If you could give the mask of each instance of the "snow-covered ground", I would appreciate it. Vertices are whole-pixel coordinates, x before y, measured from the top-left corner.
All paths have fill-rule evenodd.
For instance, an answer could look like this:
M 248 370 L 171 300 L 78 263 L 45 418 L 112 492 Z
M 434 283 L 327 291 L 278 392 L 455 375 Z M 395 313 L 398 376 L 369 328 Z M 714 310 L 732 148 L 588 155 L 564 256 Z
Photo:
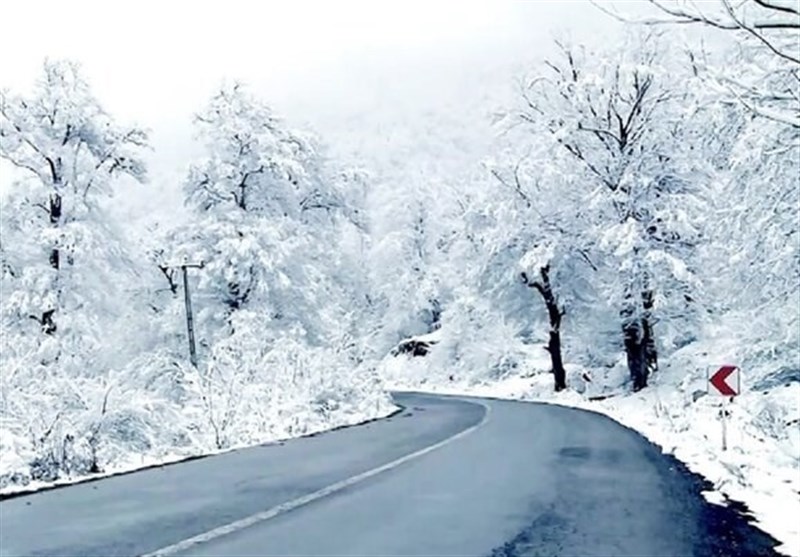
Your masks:
M 729 404 L 728 451 L 722 451 L 722 427 L 718 416 L 724 399 L 705 394 L 705 369 L 698 368 L 687 373 L 687 362 L 700 352 L 700 347 L 696 346 L 677 354 L 654 376 L 651 386 L 638 393 L 619 391 L 602 400 L 590 400 L 596 393 L 591 383 L 581 384 L 587 371 L 573 367 L 569 370 L 570 384 L 585 392 L 570 389 L 554 394 L 547 355 L 542 347 L 532 347 L 526 364 L 519 373 L 496 380 L 476 379 L 435 369 L 436 363 L 426 358 L 397 357 L 385 359 L 383 366 L 384 375 L 397 390 L 421 390 L 431 392 L 545 402 L 583 408 L 607 415 L 640 433 L 714 484 L 714 491 L 704 494 L 712 503 L 725 504 L 727 499 L 742 502 L 750 509 L 759 527 L 783 543 L 776 549 L 788 555 L 800 556 L 800 462 L 800 384 L 795 382 L 765 390 L 747 390 L 747 369 L 743 375 L 744 393 Z
M 54 486 L 76 483 L 90 479 L 115 475 L 154 466 L 172 463 L 195 457 L 213 455 L 262 444 L 268 444 L 342 427 L 354 425 L 389 415 L 397 410 L 388 395 L 379 393 L 361 393 L 366 396 L 354 398 L 324 412 L 315 411 L 313 405 L 299 404 L 292 409 L 286 408 L 276 414 L 285 416 L 283 420 L 273 422 L 267 431 L 252 431 L 246 441 L 241 441 L 219 450 L 207 439 L 196 437 L 193 444 L 153 446 L 141 452 L 131 449 L 123 450 L 117 445 L 113 460 L 104 460 L 102 472 L 94 474 L 78 473 L 62 475 L 50 482 L 31 478 L 31 469 L 37 455 L 27 440 L 11 427 L 0 422 L 0 495 L 37 490 Z

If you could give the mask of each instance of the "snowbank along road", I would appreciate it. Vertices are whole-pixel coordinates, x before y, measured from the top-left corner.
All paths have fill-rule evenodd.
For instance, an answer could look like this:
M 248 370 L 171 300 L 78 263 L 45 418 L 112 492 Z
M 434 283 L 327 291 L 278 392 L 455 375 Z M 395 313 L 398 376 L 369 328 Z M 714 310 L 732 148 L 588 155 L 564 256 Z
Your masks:
M 0 501 L 0 553 L 4 555 L 92 556 L 129 555 L 452 555 L 469 556 L 564 555 L 709 556 L 774 555 L 775 540 L 754 527 L 733 509 L 708 504 L 701 495 L 705 483 L 637 434 L 600 415 L 552 405 L 464 399 L 415 394 L 394 395 L 405 410 L 388 419 L 276 445 L 264 446 Z

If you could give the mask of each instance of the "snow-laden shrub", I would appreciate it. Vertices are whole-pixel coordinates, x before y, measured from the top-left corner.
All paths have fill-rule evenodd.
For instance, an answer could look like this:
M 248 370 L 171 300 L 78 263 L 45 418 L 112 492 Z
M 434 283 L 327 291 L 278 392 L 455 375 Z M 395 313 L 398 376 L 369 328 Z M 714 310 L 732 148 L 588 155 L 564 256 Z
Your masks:
M 488 300 L 479 297 L 457 296 L 442 315 L 441 328 L 433 333 L 413 338 L 430 342 L 431 346 L 428 354 L 421 358 L 402 353 L 386 357 L 381 368 L 383 376 L 392 384 L 431 385 L 475 384 L 501 380 L 511 377 L 526 376 L 549 372 L 548 357 L 542 343 L 531 339 L 523 340 L 519 326 L 496 310 Z
M 388 411 L 390 403 L 374 373 L 368 367 L 356 365 L 346 354 L 329 347 L 309 346 L 297 328 L 271 338 L 264 335 L 263 329 L 244 325 L 248 320 L 259 321 L 259 315 L 239 311 L 234 321 L 235 333 L 214 345 L 207 364 L 189 375 L 190 388 L 201 403 L 198 416 L 200 429 L 215 447 L 220 449 L 306 434 L 315 431 L 364 419 L 376 411 Z

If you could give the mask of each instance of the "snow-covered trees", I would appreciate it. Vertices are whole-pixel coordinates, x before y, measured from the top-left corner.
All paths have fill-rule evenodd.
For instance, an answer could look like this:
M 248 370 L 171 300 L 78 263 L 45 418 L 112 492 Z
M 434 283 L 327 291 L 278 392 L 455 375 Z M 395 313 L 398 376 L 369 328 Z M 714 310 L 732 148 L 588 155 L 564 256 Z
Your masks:
M 72 366 L 73 372 L 85 367 L 85 359 L 98 360 L 104 355 L 97 348 L 104 333 L 97 321 L 100 312 L 122 317 L 126 311 L 118 290 L 130 277 L 133 270 L 113 224 L 100 202 L 112 194 L 114 181 L 126 175 L 140 181 L 146 177 L 141 155 L 148 137 L 140 128 L 121 126 L 105 113 L 81 77 L 76 65 L 68 62 L 45 62 L 43 74 L 30 97 L 3 92 L 0 96 L 0 156 L 20 170 L 21 178 L 16 181 L 2 205 L 3 249 L 3 327 L 11 354 L 27 352 L 45 365 Z
M 128 295 L 136 271 L 102 202 L 113 193 L 115 181 L 126 176 L 141 181 L 146 177 L 141 155 L 147 144 L 147 134 L 139 128 L 121 126 L 105 113 L 81 76 L 77 66 L 68 62 L 45 62 L 44 71 L 30 95 L 0 94 L 0 155 L 5 163 L 15 166 L 20 176 L 3 200 L 0 215 L 3 260 L 1 310 L 4 414 L 16 428 L 28 422 L 30 440 L 44 476 L 83 466 L 97 469 L 97 445 L 101 421 L 119 409 L 109 407 L 106 394 L 93 401 L 96 391 L 106 391 L 106 371 L 126 360 L 136 342 L 126 342 L 134 321 Z
M 235 311 L 248 309 L 266 303 L 269 307 L 263 325 L 273 322 L 281 329 L 290 324 L 300 324 L 306 333 L 319 336 L 321 323 L 316 313 L 328 294 L 330 275 L 321 270 L 327 265 L 335 266 L 335 234 L 344 200 L 337 190 L 335 181 L 324 174 L 323 157 L 312 139 L 290 129 L 271 114 L 268 108 L 237 85 L 220 91 L 197 119 L 200 137 L 205 141 L 207 157 L 191 166 L 185 186 L 187 204 L 194 218 L 174 234 L 170 256 L 173 261 L 204 262 L 204 267 L 197 273 L 202 294 L 220 303 L 222 323 Z
M 369 272 L 376 291 L 374 303 L 379 306 L 384 328 L 381 343 L 385 349 L 391 348 L 400 338 L 430 333 L 439 327 L 440 278 L 437 274 L 437 258 L 441 253 L 437 246 L 440 230 L 435 214 L 436 204 L 434 196 L 424 188 L 407 184 L 402 188 L 386 188 L 380 192 L 380 197 L 372 214 L 371 230 L 373 234 L 373 243 L 369 255 L 373 264 Z
M 705 112 L 705 121 L 724 137 L 721 148 L 708 154 L 717 163 L 712 218 L 705 223 L 707 245 L 704 266 L 712 271 L 706 277 L 708 290 L 717 293 L 714 310 L 716 321 L 748 323 L 734 328 L 739 336 L 745 363 L 760 367 L 773 358 L 789 369 L 791 359 L 797 360 L 800 341 L 797 308 L 800 304 L 800 253 L 797 208 L 800 203 L 800 183 L 797 178 L 800 155 L 800 8 L 795 1 L 771 0 L 719 1 L 700 5 L 692 2 L 651 0 L 664 17 L 643 20 L 648 25 L 695 24 L 734 38 L 736 44 L 721 54 L 690 46 L 694 71 L 707 87 L 706 100 L 717 107 Z
M 723 63 L 708 59 L 706 49 L 689 48 L 689 52 L 695 70 L 701 70 L 711 86 L 723 92 L 754 114 L 796 128 L 800 126 L 800 98 L 797 87 L 798 73 L 800 69 L 800 8 L 794 0 L 716 0 L 700 3 L 690 0 L 647 0 L 656 10 L 651 17 L 634 17 L 601 7 L 605 11 L 622 20 L 653 26 L 677 24 L 681 26 L 702 26 L 731 36 L 736 44 Z
M 299 218 L 301 212 L 317 210 L 333 211 L 342 204 L 330 184 L 323 180 L 319 148 L 312 136 L 285 127 L 272 113 L 269 108 L 250 96 L 241 85 L 224 86 L 212 99 L 208 106 L 196 118 L 199 135 L 209 149 L 209 156 L 206 160 L 192 166 L 185 188 L 188 201 L 201 211 L 234 204 L 242 210 L 270 216 Z
M 681 288 L 689 290 L 692 279 L 686 261 L 693 246 L 691 222 L 685 222 L 686 213 L 672 202 L 680 195 L 687 202 L 700 185 L 695 182 L 690 185 L 681 173 L 691 172 L 677 150 L 677 145 L 686 139 L 680 124 L 679 94 L 671 91 L 666 79 L 667 68 L 659 60 L 663 53 L 651 38 L 607 56 L 560 44 L 560 59 L 546 63 L 548 72 L 529 81 L 523 89 L 524 104 L 517 118 L 533 127 L 535 132 L 549 136 L 555 153 L 544 165 L 577 165 L 583 172 L 566 171 L 574 178 L 566 186 L 582 191 L 582 199 L 570 199 L 583 205 L 573 210 L 569 223 L 561 224 L 562 229 L 578 223 L 587 228 L 571 238 L 592 244 L 571 247 L 584 255 L 591 250 L 616 272 L 596 277 L 606 298 L 618 304 L 625 349 L 634 390 L 646 386 L 648 374 L 657 367 L 654 306 L 663 280 L 682 282 Z M 555 228 L 550 234 L 563 239 L 565 233 Z M 683 300 L 692 300 L 688 291 Z
M 581 236 L 586 232 L 586 224 L 580 211 L 581 199 L 573 197 L 576 188 L 570 188 L 569 173 L 553 172 L 541 163 L 539 156 L 546 155 L 547 146 L 544 151 L 526 148 L 524 155 L 507 169 L 498 168 L 494 162 L 489 171 L 503 188 L 495 197 L 497 210 L 496 225 L 505 230 L 501 245 L 493 248 L 500 252 L 513 251 L 517 265 L 505 270 L 505 275 L 518 277 L 522 284 L 536 292 L 545 310 L 548 331 L 547 346 L 556 391 L 562 390 L 567 387 L 563 353 L 562 322 L 570 305 L 570 313 L 577 314 L 582 311 L 577 302 L 587 283 L 581 279 L 594 268 L 588 250 L 592 244 Z M 534 315 L 517 316 L 535 322 L 540 321 Z M 523 134 L 513 139 L 525 144 L 528 138 Z M 506 157 L 519 157 L 508 153 Z
M 713 309 L 716 326 L 732 327 L 739 342 L 741 357 L 746 365 L 762 367 L 776 373 L 792 369 L 800 354 L 800 329 L 798 325 L 800 301 L 800 223 L 797 216 L 800 203 L 800 182 L 797 175 L 800 162 L 800 144 L 786 136 L 794 133 L 790 125 L 762 116 L 753 117 L 750 110 L 737 104 L 727 106 L 727 118 L 720 122 L 719 131 L 727 129 L 732 141 L 726 151 L 714 190 L 711 217 L 706 223 L 707 244 L 704 248 L 705 289 L 714 294 Z
M 378 415 L 391 408 L 372 369 L 363 341 L 363 276 L 357 253 L 364 181 L 346 165 L 330 165 L 313 137 L 288 127 L 240 87 L 224 88 L 198 117 L 199 132 L 206 145 L 206 156 L 191 167 L 185 186 L 188 215 L 162 238 L 139 234 L 140 247 L 129 244 L 110 215 L 116 179 L 145 180 L 142 152 L 148 137 L 141 129 L 121 127 L 101 108 L 73 63 L 48 62 L 32 96 L 0 95 L 0 170 L 16 167 L 17 180 L 4 192 L 0 209 L 0 260 L 2 264 L 0 388 L 0 486 L 88 473 L 278 437 L 293 436 Z M 198 368 L 187 362 L 180 265 L 203 263 L 189 275 L 197 318 L 200 359 Z
M 309 405 L 326 404 L 327 397 L 336 396 L 336 385 L 351 389 L 354 381 L 375 394 L 368 369 L 360 368 L 356 346 L 344 350 L 342 345 L 358 325 L 359 294 L 353 287 L 359 284 L 342 243 L 347 230 L 358 229 L 352 218 L 359 212 L 348 200 L 345 179 L 354 180 L 352 173 L 332 171 L 314 138 L 290 128 L 241 86 L 224 87 L 197 117 L 198 134 L 205 144 L 205 157 L 191 166 L 184 188 L 190 215 L 186 223 L 171 232 L 162 251 L 162 270 L 188 261 L 203 266 L 192 270 L 198 339 L 201 350 L 197 384 L 217 447 L 225 447 L 239 440 L 246 429 L 248 435 L 263 434 L 275 425 L 265 418 L 255 431 L 247 428 L 247 418 L 268 402 L 295 397 L 291 404 L 306 400 Z M 284 368 L 292 358 L 323 358 L 331 370 L 326 372 L 321 360 L 289 376 Z M 334 374 L 328 379 L 318 375 Z
M 496 311 L 506 334 L 515 335 L 519 350 L 536 338 L 547 348 L 557 391 L 569 381 L 571 363 L 598 371 L 599 389 L 620 387 L 619 367 L 626 367 L 633 391 L 646 387 L 651 373 L 685 347 L 700 346 L 722 330 L 734 330 L 743 343 L 741 361 L 763 366 L 767 350 L 785 363 L 771 365 L 785 373 L 797 345 L 797 312 L 800 290 L 796 209 L 798 200 L 796 128 L 789 122 L 758 110 L 708 78 L 711 66 L 731 57 L 750 57 L 749 51 L 701 53 L 673 47 L 654 35 L 635 35 L 620 47 L 595 52 L 583 47 L 557 44 L 559 55 L 523 84 L 520 104 L 506 114 L 496 152 L 486 167 L 494 183 L 488 194 L 486 178 L 459 185 L 466 198 L 478 199 L 480 217 L 453 227 L 461 249 L 431 252 L 439 275 L 447 278 L 450 296 L 442 306 L 442 342 L 433 349 L 432 359 L 439 361 L 449 348 L 453 368 L 466 364 L 446 340 L 454 337 L 497 346 L 510 341 L 487 338 L 501 330 L 488 324 Z M 778 92 L 768 101 L 780 104 L 785 114 L 797 109 L 792 97 Z M 448 229 L 447 212 L 437 212 L 436 229 Z M 491 311 L 479 314 L 471 310 L 486 300 Z M 747 314 L 749 325 L 728 329 Z M 458 279 L 446 269 L 462 270 Z M 622 351 L 624 366 L 615 364 Z
M 720 221 L 720 202 L 729 203 L 734 197 L 719 190 L 731 179 L 732 150 L 743 130 L 743 107 L 728 102 L 720 92 L 710 91 L 692 64 L 692 57 L 668 48 L 650 35 L 632 38 L 624 48 L 600 52 L 559 44 L 559 56 L 543 64 L 543 70 L 523 84 L 520 106 L 507 113 L 497 154 L 487 166 L 494 183 L 490 194 L 480 194 L 487 182 L 473 182 L 483 217 L 455 228 L 459 243 L 474 249 L 434 254 L 445 268 L 471 269 L 458 281 L 445 271 L 454 299 L 442 306 L 443 325 L 456 322 L 452 312 L 476 296 L 490 298 L 526 344 L 531 341 L 530 330 L 543 328 L 557 391 L 565 387 L 568 361 L 591 367 L 612 365 L 623 350 L 632 389 L 642 389 L 658 365 L 658 353 L 667 358 L 677 349 L 696 340 L 721 301 L 711 269 L 724 250 L 714 232 Z
M 28 172 L 33 180 L 26 183 L 32 190 L 19 202 L 44 212 L 34 220 L 27 223 L 35 228 L 26 230 L 26 234 L 34 233 L 47 248 L 49 269 L 27 270 L 29 280 L 37 284 L 38 295 L 19 311 L 36 318 L 45 333 L 52 334 L 58 329 L 56 316 L 60 303 L 59 298 L 66 287 L 63 283 L 64 268 L 73 266 L 76 257 L 90 234 L 86 222 L 99 221 L 96 196 L 109 194 L 114 180 L 123 174 L 139 180 L 145 179 L 145 171 L 140 152 L 147 143 L 146 133 L 142 129 L 118 126 L 101 108 L 73 63 L 47 61 L 32 97 L 16 96 L 0 92 L 0 155 L 18 168 Z

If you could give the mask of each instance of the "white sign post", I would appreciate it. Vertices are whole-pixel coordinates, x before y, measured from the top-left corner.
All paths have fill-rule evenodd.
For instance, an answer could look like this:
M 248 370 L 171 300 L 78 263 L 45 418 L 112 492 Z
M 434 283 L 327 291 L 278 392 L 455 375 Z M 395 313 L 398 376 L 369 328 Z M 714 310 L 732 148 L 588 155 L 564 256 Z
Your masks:
M 728 413 L 727 404 L 725 401 L 728 399 L 723 399 L 722 405 L 720 411 L 721 420 L 722 428 L 722 450 L 725 451 L 727 450 L 727 417 Z

